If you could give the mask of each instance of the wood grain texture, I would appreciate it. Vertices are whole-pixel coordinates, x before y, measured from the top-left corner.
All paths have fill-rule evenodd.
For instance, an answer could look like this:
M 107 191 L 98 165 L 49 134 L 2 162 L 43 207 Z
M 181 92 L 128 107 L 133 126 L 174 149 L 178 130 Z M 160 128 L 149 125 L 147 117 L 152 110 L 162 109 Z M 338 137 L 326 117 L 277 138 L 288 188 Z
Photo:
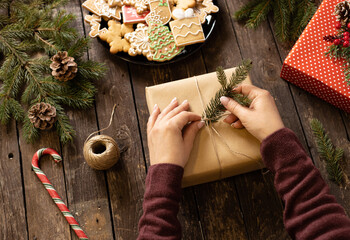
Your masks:
M 31 162 L 33 156 L 38 149 L 50 147 L 54 149 L 60 153 L 60 146 L 58 138 L 55 132 L 49 131 L 42 131 L 40 139 L 33 144 L 27 144 L 20 133 L 19 141 L 22 158 L 22 162 L 27 214 L 28 231 L 29 239 L 71 239 L 70 227 L 66 220 L 35 173 L 32 169 Z M 40 159 L 39 164 L 40 167 L 46 175 L 64 202 L 67 204 L 64 172 L 63 168 L 64 162 L 56 163 L 53 161 L 52 157 L 45 155 Z
M 13 121 L 7 126 L 0 126 L 0 144 L 1 148 L 0 159 L 0 239 L 27 239 L 28 235 L 27 230 L 26 214 L 24 201 L 22 180 L 20 152 L 18 146 L 16 127 L 15 121 Z
M 78 130 L 73 142 L 68 144 L 63 147 L 62 152 L 64 159 L 68 201 L 70 206 L 70 210 L 85 232 L 90 239 L 108 240 L 113 239 L 113 233 L 109 203 L 109 198 L 106 185 L 106 180 L 104 171 L 94 170 L 88 166 L 83 156 L 83 148 L 85 139 L 93 132 L 97 131 L 97 121 L 94 107 L 87 110 L 68 110 L 67 112 L 72 126 Z M 79 0 L 69 1 L 65 6 L 67 12 L 73 13 L 78 17 L 73 26 L 78 30 L 79 34 L 84 35 L 84 28 L 82 20 L 82 15 Z M 72 232 L 73 239 L 79 239 L 73 231 Z
M 122 151 L 121 157 L 116 165 L 112 169 L 107 171 L 108 188 L 115 234 L 115 239 L 136 239 L 138 230 L 137 227 L 139 219 L 142 213 L 142 203 L 144 190 L 145 168 L 145 164 L 140 137 L 138 122 L 133 99 L 133 91 L 130 82 L 129 70 L 127 64 L 123 61 L 109 53 L 109 50 L 96 40 L 93 40 L 89 53 L 90 60 L 105 62 L 109 70 L 105 78 L 100 81 L 98 85 L 98 89 L 99 93 L 96 99 L 97 114 L 100 127 L 106 127 L 108 124 L 113 105 L 117 103 L 117 109 L 111 127 L 102 133 L 114 137 Z M 89 31 L 90 27 L 85 25 L 86 31 Z

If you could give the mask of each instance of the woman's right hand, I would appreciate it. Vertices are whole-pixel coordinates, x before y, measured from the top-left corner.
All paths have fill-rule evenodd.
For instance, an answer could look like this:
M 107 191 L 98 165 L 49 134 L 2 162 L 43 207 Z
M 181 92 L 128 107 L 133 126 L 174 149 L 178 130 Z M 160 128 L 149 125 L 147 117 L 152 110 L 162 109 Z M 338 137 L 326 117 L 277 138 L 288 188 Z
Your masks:
M 274 100 L 268 91 L 259 88 L 252 85 L 248 85 L 242 84 L 232 91 L 236 93 L 240 93 L 249 98 L 252 102 L 249 108 L 243 106 L 238 103 L 232 99 L 224 96 L 220 99 L 225 108 L 232 113 L 224 119 L 224 122 L 231 124 L 232 127 L 237 128 L 241 128 L 245 127 L 249 132 L 259 140 L 262 141 L 268 136 L 278 130 L 285 127 L 280 116 Z

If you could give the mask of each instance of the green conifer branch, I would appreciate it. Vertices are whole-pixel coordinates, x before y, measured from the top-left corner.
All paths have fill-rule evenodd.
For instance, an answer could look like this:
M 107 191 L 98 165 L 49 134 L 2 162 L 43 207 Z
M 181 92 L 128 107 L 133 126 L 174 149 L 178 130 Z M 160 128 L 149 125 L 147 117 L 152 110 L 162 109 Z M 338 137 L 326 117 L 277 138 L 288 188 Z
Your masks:
M 343 161 L 344 153 L 343 149 L 335 147 L 332 142 L 320 121 L 316 119 L 312 119 L 310 122 L 313 133 L 316 139 L 318 153 L 319 153 L 321 158 L 325 161 L 326 165 L 326 169 L 330 180 L 334 181 L 334 182 L 340 186 L 346 182 L 347 177 L 341 165 L 342 161 Z
M 280 41 L 288 43 L 292 43 L 296 41 L 311 18 L 316 10 L 316 4 L 311 0 L 251 0 L 234 14 L 234 18 L 245 23 L 248 28 L 257 28 L 265 19 L 266 21 L 268 15 L 272 12 L 274 16 L 274 28 L 277 36 Z
M 244 106 L 249 106 L 251 102 L 248 98 L 240 94 L 235 93 L 231 90 L 243 81 L 245 80 L 252 66 L 251 60 L 244 60 L 236 70 L 232 74 L 229 80 L 227 82 L 227 78 L 223 68 L 218 66 L 217 71 L 217 76 L 218 80 L 222 87 L 216 92 L 215 97 L 211 99 L 203 113 L 202 118 L 214 122 L 218 121 L 222 116 L 226 108 L 221 104 L 220 97 L 225 96 L 232 98 L 240 104 Z
M 93 81 L 100 79 L 105 74 L 106 68 L 104 64 L 82 59 L 88 47 L 89 39 L 77 36 L 77 31 L 69 26 L 76 17 L 56 8 L 66 1 L 59 0 L 48 0 L 16 1 L 0 0 L 0 20 L 5 19 L 0 24 L 0 54 L 4 56 L 4 60 L 0 65 L 0 79 L 3 83 L 0 92 L 0 123 L 7 124 L 12 118 L 23 123 L 23 133 L 28 142 L 34 142 L 40 135 L 40 130 L 35 128 L 28 118 L 24 110 L 39 102 L 49 103 L 56 108 L 56 129 L 62 143 L 72 140 L 75 133 L 64 110 L 63 106 L 68 106 L 74 108 L 85 109 L 93 106 L 94 97 L 97 91 Z M 78 65 L 78 72 L 74 79 L 68 82 L 60 82 L 51 76 L 50 59 L 58 51 L 67 51 L 73 57 Z M 8 16 L 2 13 L 7 12 Z

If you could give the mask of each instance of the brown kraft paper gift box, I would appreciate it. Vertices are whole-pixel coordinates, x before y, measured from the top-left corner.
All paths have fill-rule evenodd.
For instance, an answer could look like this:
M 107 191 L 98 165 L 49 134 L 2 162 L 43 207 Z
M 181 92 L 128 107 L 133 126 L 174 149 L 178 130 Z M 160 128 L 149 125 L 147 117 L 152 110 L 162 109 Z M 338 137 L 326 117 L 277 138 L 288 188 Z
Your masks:
M 235 129 L 228 124 L 220 121 L 211 124 L 219 132 L 219 137 L 208 125 L 202 128 L 196 137 L 192 151 L 188 162 L 185 167 L 182 183 L 183 187 L 191 186 L 213 181 L 263 168 L 264 166 L 261 160 L 260 149 L 260 142 L 245 129 Z M 162 84 L 150 87 L 146 87 L 146 98 L 149 111 L 151 112 L 156 103 L 162 111 L 175 96 L 180 103 L 187 99 L 190 104 L 190 111 L 202 115 L 204 109 L 201 103 L 201 95 L 205 106 L 214 96 L 216 91 L 220 89 L 220 85 L 217 79 L 215 72 L 185 79 Z M 231 76 L 235 68 L 225 70 L 227 77 Z M 249 77 L 242 83 L 251 84 Z M 197 89 L 196 78 L 198 85 Z

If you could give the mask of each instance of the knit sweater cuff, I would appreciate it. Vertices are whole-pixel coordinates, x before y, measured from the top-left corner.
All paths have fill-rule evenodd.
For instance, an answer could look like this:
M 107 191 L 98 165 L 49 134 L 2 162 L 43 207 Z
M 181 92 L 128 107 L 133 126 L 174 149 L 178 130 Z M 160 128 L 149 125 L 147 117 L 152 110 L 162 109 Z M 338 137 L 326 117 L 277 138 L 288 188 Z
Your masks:
M 146 180 L 146 194 L 151 192 L 152 197 L 169 197 L 174 199 L 180 200 L 181 193 L 182 189 L 181 186 L 184 169 L 178 165 L 170 164 L 155 164 L 157 165 L 152 165 L 149 169 Z

